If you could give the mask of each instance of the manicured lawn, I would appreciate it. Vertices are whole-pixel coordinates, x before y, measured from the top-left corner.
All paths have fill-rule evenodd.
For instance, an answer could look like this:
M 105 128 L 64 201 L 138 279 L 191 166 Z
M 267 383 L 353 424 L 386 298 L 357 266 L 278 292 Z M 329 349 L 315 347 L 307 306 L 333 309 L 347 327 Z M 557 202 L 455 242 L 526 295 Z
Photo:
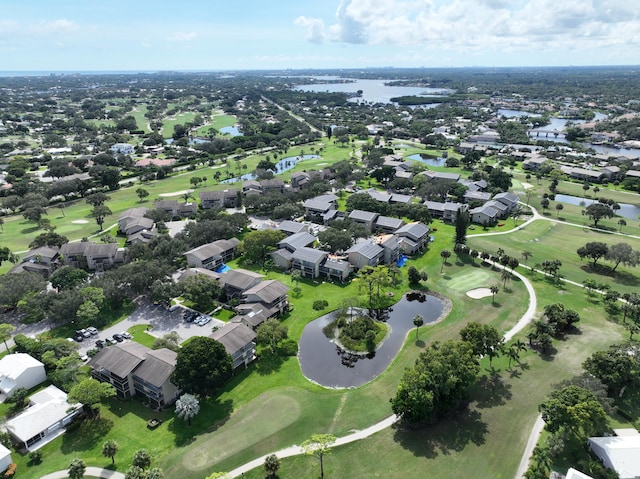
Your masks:
M 164 138 L 171 138 L 174 132 L 174 126 L 178 124 L 182 124 L 183 125 L 189 122 L 192 122 L 196 115 L 196 113 L 192 112 L 181 112 L 176 115 L 171 117 L 165 118 L 163 122 L 163 126 L 160 132 Z
M 150 324 L 137 324 L 134 326 L 130 327 L 127 331 L 131 334 L 134 341 L 150 348 L 153 344 L 156 339 L 157 338 L 145 332 L 150 328 Z
M 635 250 L 640 250 L 640 239 L 605 233 L 557 223 L 539 220 L 521 230 L 508 235 L 477 237 L 470 235 L 468 239 L 468 245 L 481 251 L 496 252 L 498 248 L 502 248 L 507 255 L 515 257 L 523 264 L 524 260 L 521 255 L 523 251 L 530 251 L 532 255 L 527 262 L 531 266 L 541 263 L 545 260 L 559 259 L 563 264 L 559 271 L 564 278 L 580 283 L 589 278 L 608 285 L 612 288 L 622 293 L 636 291 L 640 283 L 640 273 L 637 267 L 626 267 L 621 264 L 613 275 L 608 272 L 608 268 L 593 270 L 589 259 L 581 260 L 575 251 L 588 242 L 603 242 L 609 245 L 623 242 L 628 244 Z M 598 265 L 611 266 L 611 263 L 601 259 Z

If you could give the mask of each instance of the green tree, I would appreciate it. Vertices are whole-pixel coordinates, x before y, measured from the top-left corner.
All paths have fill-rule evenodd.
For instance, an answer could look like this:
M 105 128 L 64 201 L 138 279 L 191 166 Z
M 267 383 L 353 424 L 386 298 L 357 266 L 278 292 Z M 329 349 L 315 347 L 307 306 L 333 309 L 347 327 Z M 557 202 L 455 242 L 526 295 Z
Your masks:
M 597 203 L 593 203 L 585 208 L 585 215 L 591 219 L 594 223 L 594 227 L 597 227 L 600 220 L 604 218 L 610 218 L 616 215 L 613 210 L 610 206 L 599 202 Z
M 277 243 L 285 237 L 284 233 L 278 230 L 266 229 L 264 230 L 252 231 L 247 234 L 244 239 L 244 249 L 243 256 L 248 262 L 261 265 L 265 260 L 269 258 L 268 254 L 272 251 L 276 249 Z
M 629 244 L 625 243 L 616 243 L 618 244 L 611 245 L 605 255 L 605 259 L 614 263 L 612 270 L 613 273 L 621 263 L 628 266 L 635 266 L 640 263 L 640 252 L 633 250 Z
M 500 350 L 504 342 L 504 337 L 499 333 L 497 329 L 490 325 L 485 325 L 475 322 L 469 322 L 460 332 L 461 340 L 468 342 L 471 346 L 474 354 L 478 357 L 488 355 L 490 360 L 490 367 L 494 355 Z
M 589 242 L 584 245 L 577 250 L 577 253 L 581 259 L 586 258 L 593 260 L 593 267 L 595 267 L 598 260 L 603 257 L 608 253 L 609 249 L 608 245 L 603 242 Z
M 580 387 L 572 385 L 552 392 L 547 400 L 540 405 L 539 409 L 545 422 L 545 429 L 552 433 L 564 430 L 579 439 L 585 439 L 590 436 L 603 434 L 607 426 L 607 417 L 603 407 L 592 392 Z
M 164 474 L 163 470 L 157 467 L 156 467 L 149 469 L 146 474 L 145 479 L 162 479 L 164 478 Z
M 206 396 L 222 385 L 232 376 L 232 360 L 222 344 L 209 337 L 195 337 L 180 349 L 177 356 L 175 369 L 171 381 L 183 390 L 191 393 Z
M 13 325 L 5 323 L 1 323 L 3 324 L 0 324 L 0 339 L 4 344 L 7 352 L 9 351 L 7 343 L 15 329 Z
M 86 470 L 86 466 L 83 460 L 79 458 L 74 458 L 69 464 L 68 471 L 68 475 L 69 479 L 82 479 L 84 476 Z
M 112 198 L 104 193 L 100 192 L 96 192 L 86 197 L 85 202 L 93 207 L 105 205 L 104 204 Z
M 626 387 L 640 385 L 640 359 L 638 359 L 640 351 L 635 343 L 612 344 L 607 350 L 595 352 L 583 363 L 583 369 L 604 383 L 611 397 L 619 397 L 623 394 Z
M 146 475 L 144 469 L 138 466 L 132 465 L 125 472 L 125 479 L 146 479 Z
M 386 298 L 383 289 L 389 285 L 391 280 L 388 268 L 384 265 L 380 265 L 375 267 L 370 266 L 366 266 L 360 269 L 359 273 L 360 277 L 360 281 L 358 286 L 359 292 L 367 295 L 368 301 L 368 308 L 371 310 L 377 310 L 386 306 Z
M 310 439 L 303 442 L 301 446 L 305 453 L 305 454 L 316 457 L 319 460 L 321 469 L 321 478 L 324 478 L 324 468 L 323 464 L 324 456 L 330 454 L 332 447 L 336 440 L 335 436 L 328 434 L 313 434 Z
M 280 460 L 275 454 L 271 454 L 265 458 L 264 467 L 268 477 L 276 477 L 278 471 L 280 467 Z
M 259 344 L 268 345 L 274 355 L 277 347 L 280 342 L 288 337 L 288 328 L 280 323 L 279 319 L 270 318 L 259 326 L 256 331 L 256 339 Z
M 102 451 L 102 455 L 111 459 L 113 464 L 115 464 L 115 455 L 117 454 L 119 447 L 116 441 L 111 439 L 106 441 L 103 445 Z
M 148 450 L 144 449 L 138 449 L 134 454 L 132 464 L 133 466 L 138 467 L 144 470 L 150 466 L 151 462 L 151 458 Z
M 325 230 L 318 233 L 318 239 L 322 245 L 326 245 L 329 251 L 334 253 L 340 251 L 345 251 L 350 248 L 353 243 L 352 235 L 349 231 L 337 229 L 337 228 L 330 227 Z
M 95 219 L 96 222 L 99 227 L 100 231 L 102 231 L 104 222 L 106 217 L 112 214 L 111 210 L 108 206 L 104 205 L 94 206 L 91 211 L 89 216 Z
M 13 263 L 15 263 L 17 260 L 16 256 L 14 255 L 8 247 L 0 247 L 0 265 L 1 265 L 3 261 L 9 261 Z
M 178 417 L 187 421 L 188 425 L 191 426 L 191 419 L 197 415 L 200 410 L 200 406 L 199 402 L 196 397 L 191 394 L 185 393 L 176 401 L 176 405 L 175 412 Z
M 450 258 L 451 254 L 451 251 L 447 249 L 443 249 L 442 251 L 441 249 L 440 255 L 442 259 L 442 263 L 440 273 L 442 274 L 444 266 L 447 262 L 448 258 Z
M 419 332 L 419 328 L 424 324 L 424 320 L 422 316 L 420 314 L 416 314 L 413 319 L 413 323 L 415 327 L 416 325 L 416 336 L 418 339 Z
M 135 192 L 141 202 L 145 200 L 149 195 L 149 193 L 146 189 L 142 188 L 138 188 Z
M 81 403 L 89 414 L 95 417 L 98 408 L 103 400 L 112 397 L 116 396 L 116 390 L 111 384 L 101 382 L 91 378 L 87 378 L 75 385 L 70 389 L 67 400 L 70 404 L 77 403 Z
M 558 218 L 561 211 L 562 211 L 564 207 L 562 203 L 556 203 L 555 208 L 557 212 L 557 216 Z
M 201 182 L 202 182 L 202 178 L 194 176 L 190 178 L 190 182 L 193 187 L 197 189 Z
M 418 357 L 413 368 L 406 368 L 395 395 L 391 400 L 392 411 L 408 424 L 426 423 L 452 411 L 468 398 L 469 388 L 475 383 L 479 370 L 479 366 L 470 343 L 462 341 L 458 342 L 448 341 L 443 343 L 435 342 Z
M 470 223 L 468 209 L 459 208 L 457 212 L 455 224 L 455 233 L 454 244 L 466 244 L 467 229 Z
M 498 286 L 494 285 L 493 284 L 490 288 L 490 289 L 492 296 L 492 304 L 496 303 L 495 302 L 495 296 L 499 291 L 499 290 Z

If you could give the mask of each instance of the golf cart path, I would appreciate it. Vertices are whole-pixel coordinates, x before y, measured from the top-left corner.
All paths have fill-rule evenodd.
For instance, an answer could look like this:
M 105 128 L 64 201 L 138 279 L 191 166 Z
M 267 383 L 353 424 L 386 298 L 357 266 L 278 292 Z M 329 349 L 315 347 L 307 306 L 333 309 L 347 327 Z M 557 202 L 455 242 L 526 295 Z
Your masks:
M 126 477 L 123 473 L 107 469 L 100 468 L 96 467 L 87 467 L 83 477 L 91 477 L 105 479 L 123 479 Z M 40 479 L 64 479 L 68 478 L 68 470 L 61 470 L 46 475 L 41 477 Z

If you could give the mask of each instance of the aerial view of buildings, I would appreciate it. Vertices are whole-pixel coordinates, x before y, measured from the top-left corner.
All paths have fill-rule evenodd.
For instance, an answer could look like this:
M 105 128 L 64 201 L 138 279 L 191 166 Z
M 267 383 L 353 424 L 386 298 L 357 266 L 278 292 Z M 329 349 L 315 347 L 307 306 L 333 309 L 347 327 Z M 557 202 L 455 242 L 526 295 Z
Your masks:
M 0 25 L 0 338 L 0 478 L 313 478 L 631 478 L 640 477 L 640 186 L 640 80 L 637 42 L 640 18 L 629 5 L 588 3 L 581 14 L 537 0 L 521 2 L 433 2 L 343 0 L 255 5 L 241 13 L 230 6 L 198 2 L 174 14 L 149 1 L 127 6 L 118 0 L 108 7 L 69 2 L 55 8 L 42 1 L 7 7 Z

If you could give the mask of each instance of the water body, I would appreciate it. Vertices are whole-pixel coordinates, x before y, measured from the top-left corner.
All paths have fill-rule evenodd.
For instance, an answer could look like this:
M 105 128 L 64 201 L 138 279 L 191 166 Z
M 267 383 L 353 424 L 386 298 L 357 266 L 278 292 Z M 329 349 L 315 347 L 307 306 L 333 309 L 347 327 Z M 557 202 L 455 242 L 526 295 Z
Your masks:
M 555 197 L 555 201 L 568 204 L 585 207 L 597 202 L 597 200 L 584 198 L 561 194 L 557 194 Z M 629 219 L 636 220 L 640 214 L 640 209 L 637 205 L 622 203 L 617 203 L 620 205 L 620 209 L 615 211 L 617 215 Z
M 442 167 L 446 166 L 446 158 L 440 157 L 436 158 L 425 156 L 421 154 L 414 154 L 407 157 L 410 159 L 419 161 L 430 166 Z
M 233 136 L 240 136 L 243 134 L 242 133 L 237 126 L 226 126 L 228 127 L 223 127 L 219 129 L 219 132 L 223 134 L 227 134 Z
M 302 85 L 298 85 L 293 89 L 302 91 L 325 92 L 342 92 L 355 94 L 358 90 L 362 90 L 362 95 L 358 97 L 350 98 L 350 101 L 357 102 L 386 103 L 391 103 L 391 98 L 402 96 L 421 96 L 444 95 L 452 93 L 451 90 L 437 88 L 398 86 L 394 86 L 384 85 L 387 80 L 355 79 L 347 83 L 315 83 Z M 331 78 L 325 77 L 323 78 L 327 80 Z M 322 81 L 323 77 L 318 77 Z
M 303 331 L 299 344 L 299 360 L 303 374 L 309 379 L 325 387 L 347 388 L 360 386 L 372 380 L 382 373 L 396 356 L 403 345 L 407 334 L 414 326 L 412 320 L 416 314 L 422 315 L 425 325 L 435 322 L 441 315 L 444 310 L 444 304 L 442 300 L 430 295 L 423 296 L 424 301 L 414 300 L 410 302 L 405 294 L 401 300 L 392 307 L 387 324 L 391 327 L 387 337 L 374 354 L 366 356 L 349 353 L 343 350 L 325 336 L 323 328 L 335 319 L 336 312 L 329 313 L 309 323 Z
M 279 174 L 283 173 L 292 169 L 296 166 L 296 164 L 303 160 L 320 158 L 320 156 L 312 154 L 302 155 L 303 156 L 287 157 L 283 158 L 276 163 L 276 173 Z M 238 177 L 231 178 L 221 181 L 221 183 L 235 183 L 241 181 L 246 181 L 256 179 L 255 175 L 248 173 Z

